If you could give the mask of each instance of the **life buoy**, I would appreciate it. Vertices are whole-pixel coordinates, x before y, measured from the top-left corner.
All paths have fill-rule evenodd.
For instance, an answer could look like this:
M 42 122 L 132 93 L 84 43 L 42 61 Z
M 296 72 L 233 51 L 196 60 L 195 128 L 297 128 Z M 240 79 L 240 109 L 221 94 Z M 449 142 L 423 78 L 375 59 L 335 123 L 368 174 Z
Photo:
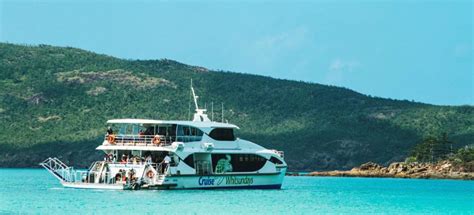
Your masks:
M 159 135 L 155 135 L 152 141 L 154 143 L 152 144 L 159 145 L 160 144 L 161 140 Z
M 152 170 L 149 170 L 146 174 L 148 178 L 153 178 L 155 174 L 154 173 Z
M 111 135 L 113 134 L 109 135 L 108 135 L 107 139 L 110 144 L 115 144 L 115 135 Z

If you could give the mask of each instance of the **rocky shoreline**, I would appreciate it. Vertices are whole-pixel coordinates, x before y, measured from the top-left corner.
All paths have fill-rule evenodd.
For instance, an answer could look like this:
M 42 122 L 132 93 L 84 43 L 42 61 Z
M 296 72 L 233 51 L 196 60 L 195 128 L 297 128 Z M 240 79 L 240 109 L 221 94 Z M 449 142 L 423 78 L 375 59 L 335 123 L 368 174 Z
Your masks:
M 312 172 L 308 174 L 290 174 L 288 175 L 311 176 L 325 176 L 348 177 L 379 177 L 402 178 L 412 178 L 435 179 L 451 179 L 474 180 L 474 172 L 472 169 L 472 164 L 468 166 L 456 165 L 449 161 L 441 161 L 437 163 L 410 163 L 398 162 L 390 164 L 388 168 L 372 162 L 366 163 L 347 171 L 337 171 L 339 170 L 332 171 Z

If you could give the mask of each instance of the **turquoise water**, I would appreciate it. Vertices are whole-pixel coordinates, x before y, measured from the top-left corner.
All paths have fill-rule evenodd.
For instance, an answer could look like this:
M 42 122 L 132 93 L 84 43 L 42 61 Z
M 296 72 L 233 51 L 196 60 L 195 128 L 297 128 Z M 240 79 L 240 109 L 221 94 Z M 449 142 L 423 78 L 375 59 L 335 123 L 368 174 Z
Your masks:
M 408 213 L 451 214 L 474 214 L 474 181 L 438 180 L 389 179 L 377 178 L 348 178 L 326 177 L 286 177 L 282 190 L 174 190 L 152 191 L 122 191 L 86 190 L 63 188 L 54 177 L 44 170 L 36 169 L 0 169 L 0 214 L 9 213 L 58 214 L 68 213 L 103 214 L 107 213 L 128 214 L 220 214 L 224 213 L 233 214 L 300 214 L 345 213 L 358 214 L 371 213 L 404 214 Z

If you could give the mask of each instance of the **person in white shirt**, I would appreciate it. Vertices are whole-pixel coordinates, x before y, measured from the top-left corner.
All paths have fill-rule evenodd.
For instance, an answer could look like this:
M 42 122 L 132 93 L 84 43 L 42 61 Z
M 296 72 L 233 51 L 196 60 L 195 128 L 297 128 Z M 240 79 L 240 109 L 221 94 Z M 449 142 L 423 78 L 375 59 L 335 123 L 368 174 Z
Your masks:
M 145 160 L 147 164 L 152 164 L 152 159 L 151 155 L 149 155 L 145 158 L 147 159 Z
M 170 159 L 169 155 L 166 155 L 163 160 L 162 163 L 162 172 L 163 170 L 162 174 L 163 173 L 167 172 L 168 167 L 171 161 L 171 157 Z

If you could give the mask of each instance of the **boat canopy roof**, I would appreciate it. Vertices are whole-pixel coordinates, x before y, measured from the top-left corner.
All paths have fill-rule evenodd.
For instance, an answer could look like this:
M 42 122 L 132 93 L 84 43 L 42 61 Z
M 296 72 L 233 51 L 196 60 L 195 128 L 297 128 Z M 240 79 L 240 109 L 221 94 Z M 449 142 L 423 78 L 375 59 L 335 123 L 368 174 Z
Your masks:
M 111 119 L 113 120 L 108 120 L 107 123 L 112 124 L 147 124 L 151 125 L 160 124 L 175 124 L 179 125 L 192 126 L 200 128 L 228 128 L 239 129 L 239 127 L 235 125 L 226 123 L 215 122 L 211 121 L 190 121 L 168 120 L 162 120 L 142 119 Z

